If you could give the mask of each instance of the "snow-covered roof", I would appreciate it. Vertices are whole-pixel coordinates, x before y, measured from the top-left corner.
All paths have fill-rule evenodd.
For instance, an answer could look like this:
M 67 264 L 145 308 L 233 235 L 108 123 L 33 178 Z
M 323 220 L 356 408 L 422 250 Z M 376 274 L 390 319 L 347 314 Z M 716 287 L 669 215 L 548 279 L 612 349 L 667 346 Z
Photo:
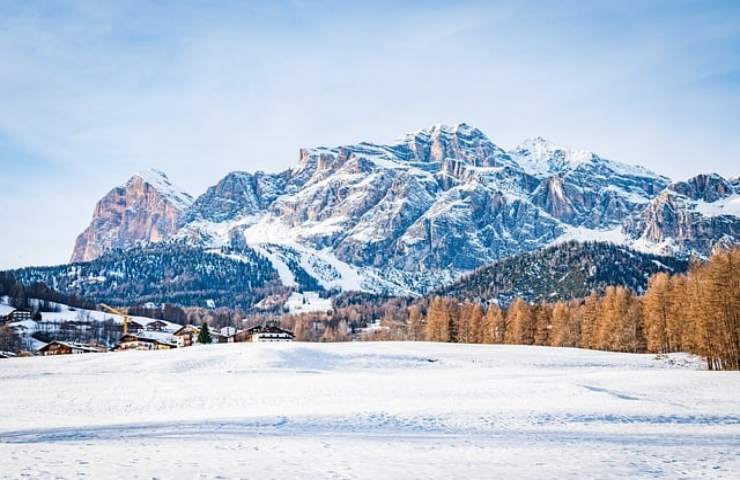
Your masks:
M 8 315 L 15 310 L 15 308 L 9 305 L 5 304 L 0 304 L 0 317 L 3 317 Z
M 172 344 L 176 343 L 176 339 L 174 338 L 173 334 L 168 332 L 152 331 L 139 331 L 132 335 L 140 338 L 159 341 L 163 343 Z

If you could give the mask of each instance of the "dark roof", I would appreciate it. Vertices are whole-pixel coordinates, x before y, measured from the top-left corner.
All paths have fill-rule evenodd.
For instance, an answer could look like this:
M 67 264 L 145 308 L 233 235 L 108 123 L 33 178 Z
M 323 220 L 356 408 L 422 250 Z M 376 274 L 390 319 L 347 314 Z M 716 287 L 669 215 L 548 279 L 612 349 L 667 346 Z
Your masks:
M 54 340 L 41 347 L 38 351 L 45 351 L 51 346 L 55 344 L 65 346 L 71 349 L 85 350 L 91 352 L 99 352 L 102 350 L 97 347 L 93 347 L 89 345 L 79 344 L 71 342 L 66 342 Z
M 260 333 L 283 333 L 288 335 L 293 336 L 293 332 L 288 330 L 282 329 L 274 325 L 266 324 L 268 325 L 259 325 L 252 327 L 246 330 L 251 334 Z
M 178 336 L 187 332 L 191 330 L 198 330 L 201 328 L 200 327 L 190 324 L 183 326 L 171 334 L 177 336 Z
M 132 334 L 127 334 L 122 336 L 119 342 L 119 345 L 127 341 L 138 341 L 148 343 L 155 343 L 170 346 L 177 346 L 173 343 L 166 342 L 158 339 L 149 337 Z
M 24 313 L 30 315 L 32 314 L 31 310 L 23 308 L 13 308 L 12 310 L 5 315 L 0 315 L 0 318 L 9 318 L 13 316 L 14 314 L 19 313 Z

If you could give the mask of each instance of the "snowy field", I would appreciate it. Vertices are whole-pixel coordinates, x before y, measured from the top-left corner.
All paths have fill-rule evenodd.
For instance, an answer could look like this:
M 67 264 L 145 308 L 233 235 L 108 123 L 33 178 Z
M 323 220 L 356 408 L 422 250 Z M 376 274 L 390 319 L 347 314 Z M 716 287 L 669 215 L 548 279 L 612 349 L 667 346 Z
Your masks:
M 533 479 L 666 478 L 737 479 L 740 471 L 740 373 L 699 371 L 700 365 L 680 355 L 667 360 L 649 356 L 537 347 L 397 343 L 295 344 L 213 344 L 171 351 L 110 353 L 57 357 L 0 360 L 0 478 L 105 478 L 178 479 L 197 478 L 300 479 L 521 478 Z

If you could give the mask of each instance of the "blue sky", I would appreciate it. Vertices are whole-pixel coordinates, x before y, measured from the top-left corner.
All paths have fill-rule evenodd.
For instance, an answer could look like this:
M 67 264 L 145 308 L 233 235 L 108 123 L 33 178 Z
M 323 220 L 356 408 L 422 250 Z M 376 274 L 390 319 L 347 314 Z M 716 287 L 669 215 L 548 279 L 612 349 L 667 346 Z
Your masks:
M 0 237 L 0 267 L 66 262 L 76 236 L 89 222 L 95 201 L 140 169 L 159 168 L 196 196 L 231 170 L 280 170 L 294 164 L 301 146 L 344 144 L 364 140 L 384 142 L 435 123 L 467 122 L 481 128 L 496 143 L 508 149 L 527 137 L 541 136 L 563 144 L 591 149 L 608 158 L 646 166 L 678 180 L 708 170 L 735 177 L 740 169 L 740 2 L 659 1 L 469 2 L 345 2 L 299 0 L 278 2 L 159 1 L 155 2 L 0 1 L 0 222 L 6 234 Z

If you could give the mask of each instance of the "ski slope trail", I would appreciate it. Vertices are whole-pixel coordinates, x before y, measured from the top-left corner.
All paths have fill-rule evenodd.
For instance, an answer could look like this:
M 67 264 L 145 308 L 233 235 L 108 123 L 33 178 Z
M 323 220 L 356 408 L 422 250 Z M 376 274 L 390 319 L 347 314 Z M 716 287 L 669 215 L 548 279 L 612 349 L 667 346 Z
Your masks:
M 10 359 L 0 362 L 0 400 L 4 413 L 0 422 L 0 479 L 31 478 L 346 478 L 489 478 L 505 475 L 515 478 L 735 478 L 740 468 L 740 376 L 735 372 L 707 372 L 697 360 L 682 354 L 663 357 L 541 347 L 368 342 L 337 344 L 240 344 L 201 346 L 171 351 L 114 353 Z

